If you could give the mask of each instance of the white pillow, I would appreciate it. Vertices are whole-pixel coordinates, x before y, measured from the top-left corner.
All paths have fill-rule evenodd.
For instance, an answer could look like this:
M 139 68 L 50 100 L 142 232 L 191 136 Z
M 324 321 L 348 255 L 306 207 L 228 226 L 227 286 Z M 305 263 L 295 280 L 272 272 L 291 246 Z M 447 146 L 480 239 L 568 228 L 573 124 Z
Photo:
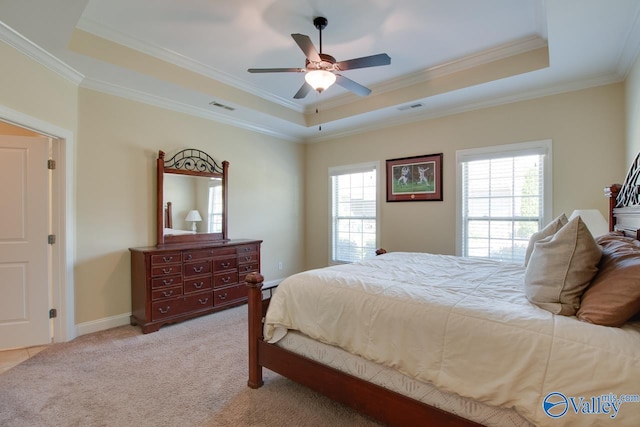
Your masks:
M 568 223 L 567 216 L 563 212 L 562 214 L 549 223 L 546 227 L 539 231 L 533 234 L 530 239 L 528 245 L 525 255 L 525 259 L 524 263 L 525 267 L 527 266 L 532 253 L 534 248 L 535 243 L 540 240 L 553 235 L 565 225 Z
M 580 298 L 598 271 L 598 265 L 602 255 L 602 250 L 596 242 L 580 217 L 576 217 L 554 234 L 536 242 L 525 272 L 524 281 L 526 295 L 530 302 L 552 313 L 570 316 L 575 314 L 580 304 Z

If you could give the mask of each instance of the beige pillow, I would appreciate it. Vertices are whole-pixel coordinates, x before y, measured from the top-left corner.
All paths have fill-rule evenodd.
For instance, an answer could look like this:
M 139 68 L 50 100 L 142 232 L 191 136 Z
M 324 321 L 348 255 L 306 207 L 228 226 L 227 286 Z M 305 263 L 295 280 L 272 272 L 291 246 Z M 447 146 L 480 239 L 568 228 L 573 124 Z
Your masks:
M 580 217 L 576 217 L 554 234 L 536 242 L 526 270 L 524 279 L 526 295 L 530 302 L 542 308 L 555 314 L 568 315 L 574 315 L 579 307 L 581 296 L 598 270 L 598 265 L 603 252 Z
M 568 221 L 567 218 L 563 212 L 562 214 L 549 223 L 546 227 L 532 235 L 529 241 L 527 249 L 526 249 L 524 265 L 527 266 L 532 253 L 534 248 L 535 243 L 540 240 L 553 235 L 569 222 Z

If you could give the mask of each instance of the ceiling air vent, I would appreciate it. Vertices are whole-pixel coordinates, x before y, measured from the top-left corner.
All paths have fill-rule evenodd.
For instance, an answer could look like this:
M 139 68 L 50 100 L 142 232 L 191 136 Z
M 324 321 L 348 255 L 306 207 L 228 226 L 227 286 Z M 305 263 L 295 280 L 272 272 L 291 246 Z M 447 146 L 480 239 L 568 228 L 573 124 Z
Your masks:
M 225 109 L 229 111 L 234 111 L 235 109 L 235 108 L 222 104 L 216 101 L 212 101 L 212 102 L 208 103 L 213 106 Z
M 399 107 L 398 106 L 398 110 L 403 111 L 425 107 L 423 103 L 416 103 L 414 104 L 406 105 Z

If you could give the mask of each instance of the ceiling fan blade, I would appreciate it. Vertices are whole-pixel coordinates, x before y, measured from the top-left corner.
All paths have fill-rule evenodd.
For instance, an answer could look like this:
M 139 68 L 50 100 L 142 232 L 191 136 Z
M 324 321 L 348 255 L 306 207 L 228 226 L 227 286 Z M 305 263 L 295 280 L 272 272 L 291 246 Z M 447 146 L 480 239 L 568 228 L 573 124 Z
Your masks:
M 340 71 L 362 68 L 372 67 L 385 65 L 389 65 L 392 59 L 385 53 L 375 55 L 347 60 L 338 62 L 335 65 Z
M 309 61 L 316 62 L 320 62 L 321 60 L 320 56 L 314 45 L 309 37 L 305 35 L 296 33 L 291 35 L 294 40 L 302 50 Z
M 357 83 L 356 82 L 345 77 L 339 74 L 336 74 L 336 83 L 346 89 L 360 96 L 367 96 L 371 93 L 370 89 Z
M 250 73 L 266 73 L 287 72 L 303 72 L 307 71 L 303 68 L 251 68 L 247 70 Z
M 309 84 L 305 81 L 298 91 L 294 96 L 294 99 L 301 99 L 305 98 L 312 88 Z

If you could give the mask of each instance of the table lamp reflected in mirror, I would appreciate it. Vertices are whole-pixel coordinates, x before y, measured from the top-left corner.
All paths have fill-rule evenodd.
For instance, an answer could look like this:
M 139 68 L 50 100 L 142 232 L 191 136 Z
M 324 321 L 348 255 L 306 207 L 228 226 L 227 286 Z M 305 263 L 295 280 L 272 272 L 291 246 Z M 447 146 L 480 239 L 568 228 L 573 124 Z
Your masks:
M 202 219 L 198 211 L 199 210 L 192 210 L 190 211 L 189 211 L 185 219 L 185 221 L 191 221 L 192 223 L 192 230 L 195 234 L 197 231 L 197 224 L 195 223 L 202 221 Z

